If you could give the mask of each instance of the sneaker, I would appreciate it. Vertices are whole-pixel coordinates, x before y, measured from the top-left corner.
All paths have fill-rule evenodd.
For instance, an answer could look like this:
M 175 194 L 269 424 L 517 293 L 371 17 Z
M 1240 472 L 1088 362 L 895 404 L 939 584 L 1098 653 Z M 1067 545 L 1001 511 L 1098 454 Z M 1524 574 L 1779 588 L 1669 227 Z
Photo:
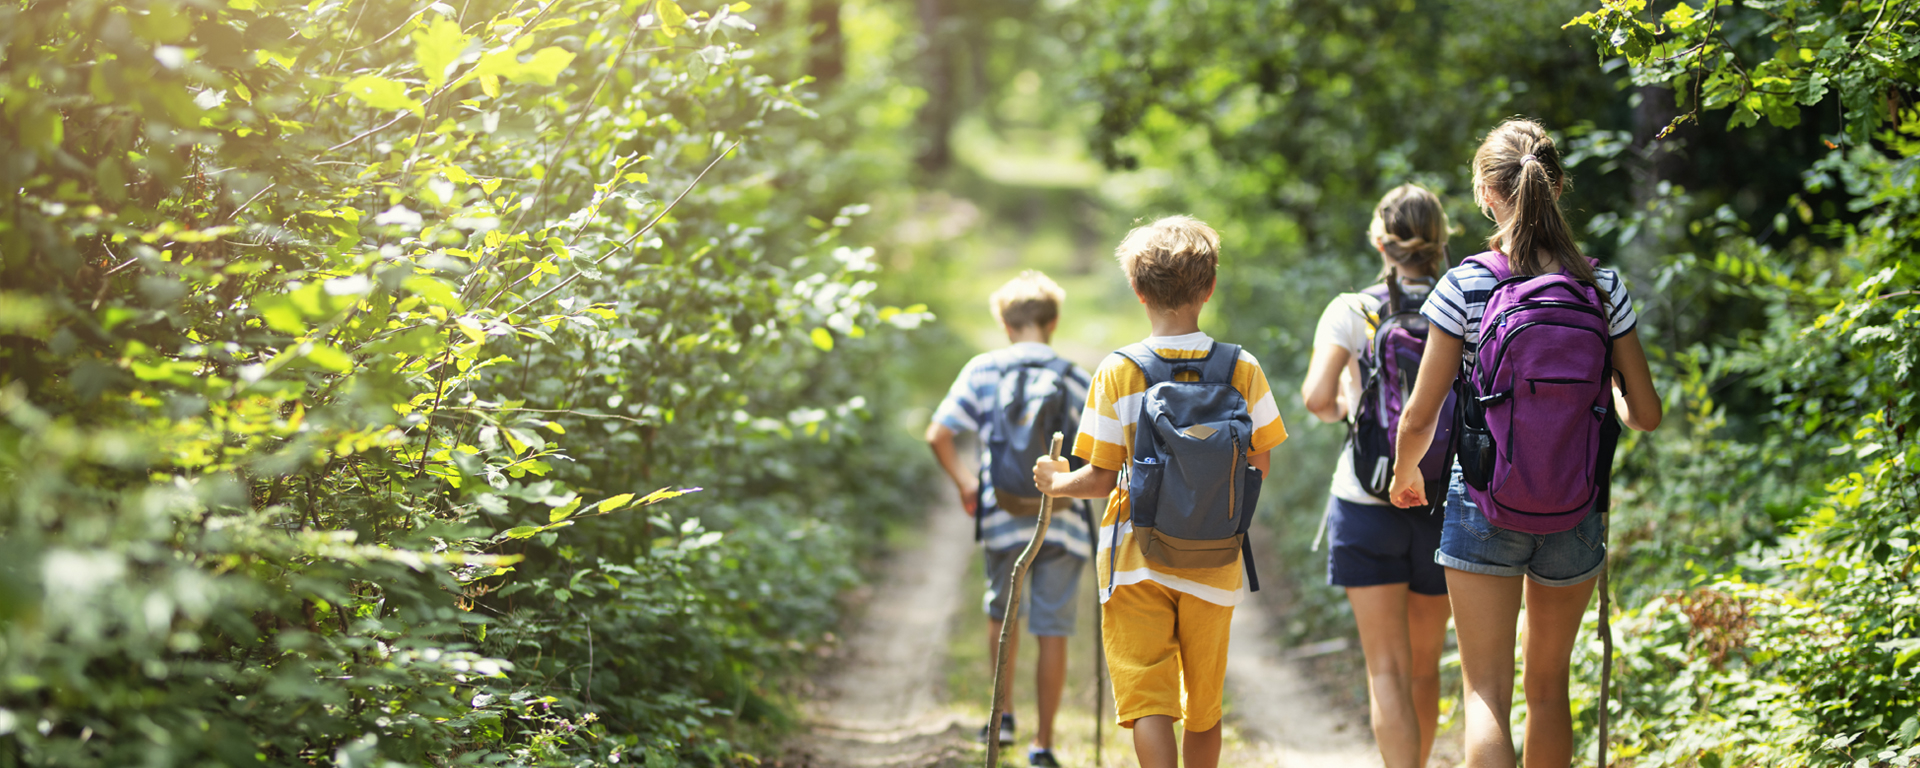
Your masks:
M 1053 754 L 1050 749 L 1030 748 L 1028 752 L 1028 763 L 1034 768 L 1060 768 L 1060 764 Z
M 1015 726 L 1014 715 L 1010 712 L 1006 712 L 1001 715 L 1000 731 L 998 735 L 1000 744 L 1004 746 L 1013 744 L 1015 740 L 1014 734 Z M 990 727 L 983 724 L 977 737 L 978 742 L 984 744 L 988 741 Z

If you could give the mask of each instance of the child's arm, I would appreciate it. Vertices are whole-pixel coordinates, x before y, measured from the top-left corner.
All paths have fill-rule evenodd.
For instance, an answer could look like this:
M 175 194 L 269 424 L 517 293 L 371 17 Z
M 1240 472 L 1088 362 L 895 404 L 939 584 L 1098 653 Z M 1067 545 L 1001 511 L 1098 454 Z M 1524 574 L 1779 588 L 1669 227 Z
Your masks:
M 1261 478 L 1267 478 L 1270 474 L 1271 458 L 1271 449 L 1249 456 L 1249 465 L 1258 470 L 1261 474 Z
M 1323 422 L 1334 422 L 1342 420 L 1346 415 L 1349 404 L 1345 402 L 1344 388 L 1340 386 L 1341 373 L 1349 367 L 1353 355 L 1345 348 L 1336 343 L 1315 344 L 1309 369 L 1303 382 L 1301 394 L 1303 403 L 1309 412 Z
M 1426 504 L 1424 479 L 1419 466 L 1431 445 L 1438 425 L 1440 411 L 1462 363 L 1463 340 L 1443 330 L 1437 333 L 1430 333 L 1413 392 L 1402 414 L 1395 442 L 1396 456 L 1394 476 L 1388 501 L 1399 507 L 1407 508 Z
M 1078 470 L 1068 471 L 1067 460 L 1042 457 L 1035 462 L 1034 477 L 1036 486 L 1044 495 L 1056 497 L 1089 499 L 1106 498 L 1117 485 L 1118 470 L 1104 469 L 1088 464 Z
M 940 465 L 958 490 L 963 508 L 970 516 L 976 514 L 979 489 L 979 481 L 961 465 L 954 443 L 955 431 L 935 421 L 929 427 L 925 438 Z
M 1613 341 L 1613 363 L 1620 376 L 1620 385 L 1615 388 L 1615 405 L 1621 419 L 1627 427 L 1640 431 L 1651 431 L 1659 425 L 1663 417 L 1662 402 L 1652 383 L 1649 365 L 1635 328 Z

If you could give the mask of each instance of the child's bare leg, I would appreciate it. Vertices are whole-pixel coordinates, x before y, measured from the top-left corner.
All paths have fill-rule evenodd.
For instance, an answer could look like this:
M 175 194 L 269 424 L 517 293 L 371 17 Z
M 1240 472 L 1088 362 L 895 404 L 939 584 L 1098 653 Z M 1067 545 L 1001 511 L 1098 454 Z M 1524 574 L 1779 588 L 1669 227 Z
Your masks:
M 1411 686 L 1413 702 L 1418 713 L 1420 733 L 1420 756 L 1416 765 L 1425 767 L 1431 754 L 1436 734 L 1439 711 L 1440 687 L 1438 668 L 1445 641 L 1447 620 L 1452 613 L 1447 595 L 1410 594 L 1408 598 L 1408 623 L 1410 635 L 1412 667 Z
M 1504 577 L 1485 575 L 1448 568 L 1446 572 L 1462 666 L 1466 768 L 1513 768 L 1515 761 L 1510 721 L 1515 663 L 1514 649 L 1524 576 Z
M 1528 709 L 1524 752 L 1526 765 L 1532 767 L 1571 764 L 1573 758 L 1572 725 L 1568 693 L 1571 652 L 1577 643 L 1584 612 L 1598 580 L 1590 579 L 1575 585 L 1563 587 L 1545 586 L 1528 580 L 1526 584 L 1527 630 L 1524 635 L 1525 671 L 1523 683 Z
M 1043 749 L 1052 749 L 1054 720 L 1059 707 L 1066 677 L 1067 638 L 1063 636 L 1038 636 L 1039 657 L 1036 672 L 1036 690 L 1038 702 L 1039 716 L 1033 745 Z
M 1358 628 L 1368 673 L 1371 725 L 1385 768 L 1415 768 L 1420 744 L 1418 712 L 1411 693 L 1411 655 L 1408 622 L 1409 591 L 1405 583 L 1346 588 Z
M 1173 728 L 1174 718 L 1164 715 L 1149 715 L 1137 719 L 1132 730 L 1137 759 L 1141 768 L 1178 768 L 1177 745 Z
M 1223 730 L 1221 724 L 1216 723 L 1214 727 L 1206 731 L 1185 731 L 1183 743 L 1183 761 L 1185 768 L 1217 768 L 1222 748 L 1222 738 Z

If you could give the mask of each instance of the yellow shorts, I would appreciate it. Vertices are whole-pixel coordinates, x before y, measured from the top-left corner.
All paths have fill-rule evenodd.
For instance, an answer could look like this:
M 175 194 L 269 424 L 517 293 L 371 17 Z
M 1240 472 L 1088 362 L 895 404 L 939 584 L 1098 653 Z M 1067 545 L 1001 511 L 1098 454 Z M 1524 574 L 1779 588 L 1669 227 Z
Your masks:
M 1217 605 L 1151 581 L 1120 586 L 1102 608 L 1103 638 L 1120 727 L 1131 729 L 1138 718 L 1161 714 L 1184 721 L 1184 730 L 1202 732 L 1213 729 L 1221 720 L 1223 688 L 1233 608 Z

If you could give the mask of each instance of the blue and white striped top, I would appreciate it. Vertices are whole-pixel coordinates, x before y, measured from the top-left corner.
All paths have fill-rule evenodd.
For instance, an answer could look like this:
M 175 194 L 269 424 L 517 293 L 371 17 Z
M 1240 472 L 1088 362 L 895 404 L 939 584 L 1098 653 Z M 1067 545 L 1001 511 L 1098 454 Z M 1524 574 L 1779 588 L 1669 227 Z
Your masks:
M 1432 326 L 1463 340 L 1463 372 L 1471 376 L 1475 369 L 1480 338 L 1480 325 L 1492 290 L 1498 281 L 1493 272 L 1477 264 L 1465 261 L 1449 270 L 1440 280 L 1420 311 Z M 1595 284 L 1606 292 L 1609 304 L 1609 332 L 1613 338 L 1619 338 L 1635 328 L 1637 319 L 1630 294 L 1614 269 L 1595 268 Z
M 981 476 L 987 476 L 991 459 L 988 444 L 992 427 L 990 413 L 995 406 L 1003 372 L 1024 363 L 1049 361 L 1059 357 L 1049 346 L 1036 342 L 1024 342 L 973 357 L 963 368 L 932 417 L 934 421 L 957 433 L 975 433 L 979 436 Z M 983 545 L 992 552 L 1023 548 L 1031 538 L 1038 517 L 1013 515 L 997 507 L 991 484 L 985 482 L 980 490 L 978 513 L 985 516 L 981 521 Z M 1084 516 L 1090 512 L 1090 501 L 1077 499 L 1069 508 L 1056 508 L 1045 541 L 1064 547 L 1070 553 L 1083 559 L 1091 556 L 1090 536 Z M 1078 416 L 1089 392 L 1090 374 L 1076 364 L 1066 378 L 1067 412 L 1070 419 Z

